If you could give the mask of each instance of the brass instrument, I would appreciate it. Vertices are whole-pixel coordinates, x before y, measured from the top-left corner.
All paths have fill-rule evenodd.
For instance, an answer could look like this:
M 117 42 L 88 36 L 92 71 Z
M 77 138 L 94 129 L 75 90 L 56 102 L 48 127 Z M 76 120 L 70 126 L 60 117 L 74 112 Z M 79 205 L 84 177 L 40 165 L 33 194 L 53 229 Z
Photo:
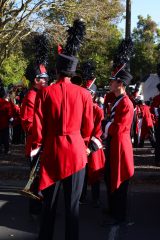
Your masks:
M 20 191 L 21 194 L 27 197 L 29 197 L 33 199 L 41 201 L 42 199 L 43 198 L 39 195 L 38 194 L 38 190 L 36 194 L 34 189 L 34 192 L 33 190 L 33 185 L 34 185 L 37 180 L 38 182 L 39 177 L 40 163 L 39 157 L 38 157 L 30 173 L 29 179 L 24 189 Z

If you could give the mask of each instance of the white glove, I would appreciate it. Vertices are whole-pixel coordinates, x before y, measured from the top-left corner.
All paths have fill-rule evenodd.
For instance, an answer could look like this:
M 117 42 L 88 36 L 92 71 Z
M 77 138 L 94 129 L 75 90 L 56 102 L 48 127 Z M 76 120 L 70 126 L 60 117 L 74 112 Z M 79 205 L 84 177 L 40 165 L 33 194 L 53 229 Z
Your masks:
M 31 157 L 32 157 L 36 156 L 39 152 L 41 148 L 42 147 L 39 147 L 31 151 L 30 156 Z

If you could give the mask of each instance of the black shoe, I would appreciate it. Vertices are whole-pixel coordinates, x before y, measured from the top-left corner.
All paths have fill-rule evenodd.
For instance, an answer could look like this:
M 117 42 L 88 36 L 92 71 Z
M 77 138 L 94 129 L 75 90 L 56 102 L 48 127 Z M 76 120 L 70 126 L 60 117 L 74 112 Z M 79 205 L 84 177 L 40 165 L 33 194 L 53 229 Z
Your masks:
M 10 149 L 9 151 L 5 151 L 4 154 L 6 155 L 10 155 L 11 153 Z
M 110 215 L 110 210 L 107 208 L 103 208 L 102 210 L 102 214 L 107 215 L 107 216 Z
M 92 203 L 93 208 L 100 208 L 101 204 L 99 200 L 94 200 Z
M 100 227 L 107 227 L 109 225 L 118 225 L 119 223 L 120 222 L 116 219 L 110 216 L 109 216 L 104 219 L 102 221 L 100 225 L 102 226 Z
M 79 202 L 80 205 L 87 205 L 88 203 L 87 199 L 80 199 Z

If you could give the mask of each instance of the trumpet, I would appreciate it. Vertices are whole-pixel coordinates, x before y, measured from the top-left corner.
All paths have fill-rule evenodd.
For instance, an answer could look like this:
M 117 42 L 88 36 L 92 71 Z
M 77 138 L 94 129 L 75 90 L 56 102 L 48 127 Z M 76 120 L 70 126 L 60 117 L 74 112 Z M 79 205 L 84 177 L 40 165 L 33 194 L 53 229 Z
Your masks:
M 38 157 L 34 165 L 31 170 L 30 174 L 29 179 L 24 189 L 19 191 L 21 194 L 27 197 L 29 197 L 33 199 L 41 201 L 42 200 L 42 196 L 38 195 L 38 189 L 36 194 L 35 191 L 34 187 L 36 183 L 38 186 L 39 174 L 40 166 L 40 162 L 39 157 Z

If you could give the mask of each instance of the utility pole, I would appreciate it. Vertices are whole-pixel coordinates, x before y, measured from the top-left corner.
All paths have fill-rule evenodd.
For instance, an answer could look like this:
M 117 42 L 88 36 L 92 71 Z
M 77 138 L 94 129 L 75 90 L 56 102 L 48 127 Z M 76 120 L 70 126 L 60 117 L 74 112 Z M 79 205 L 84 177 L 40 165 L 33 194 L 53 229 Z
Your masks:
M 125 38 L 128 39 L 131 37 L 131 0 L 126 0 L 126 25 L 125 34 Z
M 127 40 L 131 38 L 131 0 L 126 0 L 126 22 L 125 35 L 125 39 Z M 127 67 L 130 72 L 130 60 L 127 64 Z

